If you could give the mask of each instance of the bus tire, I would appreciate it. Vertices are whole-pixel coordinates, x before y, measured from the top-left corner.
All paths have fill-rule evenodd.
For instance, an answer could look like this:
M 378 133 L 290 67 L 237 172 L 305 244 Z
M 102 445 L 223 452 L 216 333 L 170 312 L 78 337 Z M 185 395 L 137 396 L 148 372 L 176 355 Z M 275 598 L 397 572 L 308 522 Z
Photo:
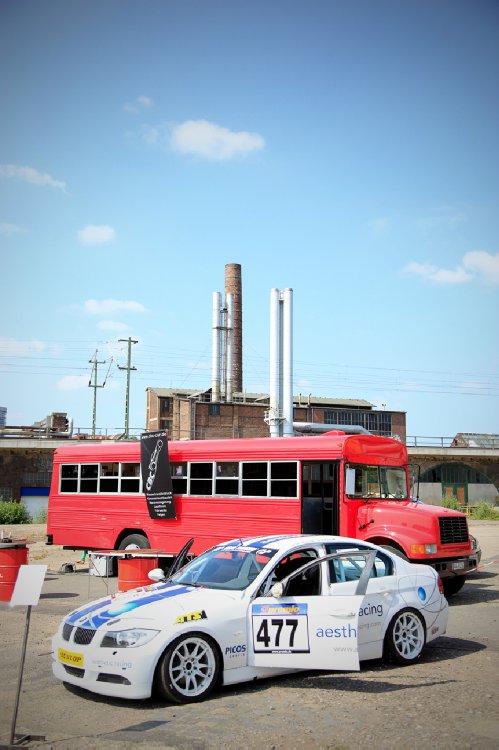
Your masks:
M 466 575 L 462 575 L 454 577 L 445 579 L 442 580 L 444 590 L 444 594 L 447 599 L 460 591 L 464 584 L 466 580 Z
M 118 549 L 122 550 L 131 549 L 150 549 L 150 544 L 148 538 L 141 534 L 129 534 L 121 541 Z
M 395 547 L 394 547 L 387 545 L 380 545 L 382 548 L 390 553 L 395 555 L 407 561 L 408 561 L 408 558 L 403 551 Z
M 426 625 L 421 615 L 416 609 L 406 608 L 397 613 L 392 619 L 387 629 L 384 641 L 384 655 L 387 661 L 403 665 L 409 665 L 419 660 L 426 642 Z
M 218 682 L 221 668 L 221 659 L 217 645 L 210 636 L 203 633 L 192 632 L 184 634 L 172 642 L 167 648 L 161 657 L 158 663 L 155 676 L 155 687 L 163 697 L 176 703 L 192 703 L 205 699 L 212 691 Z

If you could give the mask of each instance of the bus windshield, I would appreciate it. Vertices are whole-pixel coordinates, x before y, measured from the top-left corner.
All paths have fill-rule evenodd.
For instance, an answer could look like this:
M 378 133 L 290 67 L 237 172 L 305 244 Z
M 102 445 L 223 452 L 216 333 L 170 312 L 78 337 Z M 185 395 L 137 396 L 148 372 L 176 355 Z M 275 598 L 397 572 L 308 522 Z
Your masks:
M 366 466 L 362 465 L 349 465 L 346 470 L 346 493 L 348 497 L 368 499 L 397 499 L 404 500 L 408 499 L 406 473 L 403 467 Z
M 255 548 L 236 543 L 236 544 L 213 548 L 195 559 L 188 564 L 171 579 L 175 583 L 200 587 L 220 589 L 243 590 L 255 579 L 276 553 L 273 549 Z

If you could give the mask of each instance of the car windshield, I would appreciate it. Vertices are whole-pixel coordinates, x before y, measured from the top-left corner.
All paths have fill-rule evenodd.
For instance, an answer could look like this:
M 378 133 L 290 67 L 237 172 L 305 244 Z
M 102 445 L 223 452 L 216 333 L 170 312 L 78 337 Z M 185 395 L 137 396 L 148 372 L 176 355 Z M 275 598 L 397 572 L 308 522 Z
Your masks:
M 255 579 L 276 553 L 276 551 L 268 548 L 259 548 L 237 543 L 214 548 L 201 555 L 188 564 L 172 578 L 175 583 L 210 588 L 220 589 L 243 590 Z

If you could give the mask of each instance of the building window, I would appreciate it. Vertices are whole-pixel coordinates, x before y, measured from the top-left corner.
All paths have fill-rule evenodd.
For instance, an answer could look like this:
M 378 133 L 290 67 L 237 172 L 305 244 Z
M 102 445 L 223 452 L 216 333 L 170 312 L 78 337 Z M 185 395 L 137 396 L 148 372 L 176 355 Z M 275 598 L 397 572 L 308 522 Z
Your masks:
M 211 416 L 216 416 L 216 417 L 220 416 L 220 404 L 218 403 L 209 403 L 208 408 L 208 415 Z

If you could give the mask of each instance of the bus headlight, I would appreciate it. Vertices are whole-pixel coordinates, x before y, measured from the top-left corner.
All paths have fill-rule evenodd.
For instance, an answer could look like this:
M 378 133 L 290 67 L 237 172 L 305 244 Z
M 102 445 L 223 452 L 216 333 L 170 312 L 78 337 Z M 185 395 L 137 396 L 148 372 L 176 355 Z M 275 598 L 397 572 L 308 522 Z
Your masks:
M 155 630 L 137 628 L 133 629 L 107 632 L 101 643 L 101 647 L 120 648 L 131 648 L 145 645 L 155 637 L 161 631 Z
M 428 555 L 437 553 L 437 546 L 436 542 L 431 544 L 421 544 L 411 545 L 411 554 L 420 555 Z

